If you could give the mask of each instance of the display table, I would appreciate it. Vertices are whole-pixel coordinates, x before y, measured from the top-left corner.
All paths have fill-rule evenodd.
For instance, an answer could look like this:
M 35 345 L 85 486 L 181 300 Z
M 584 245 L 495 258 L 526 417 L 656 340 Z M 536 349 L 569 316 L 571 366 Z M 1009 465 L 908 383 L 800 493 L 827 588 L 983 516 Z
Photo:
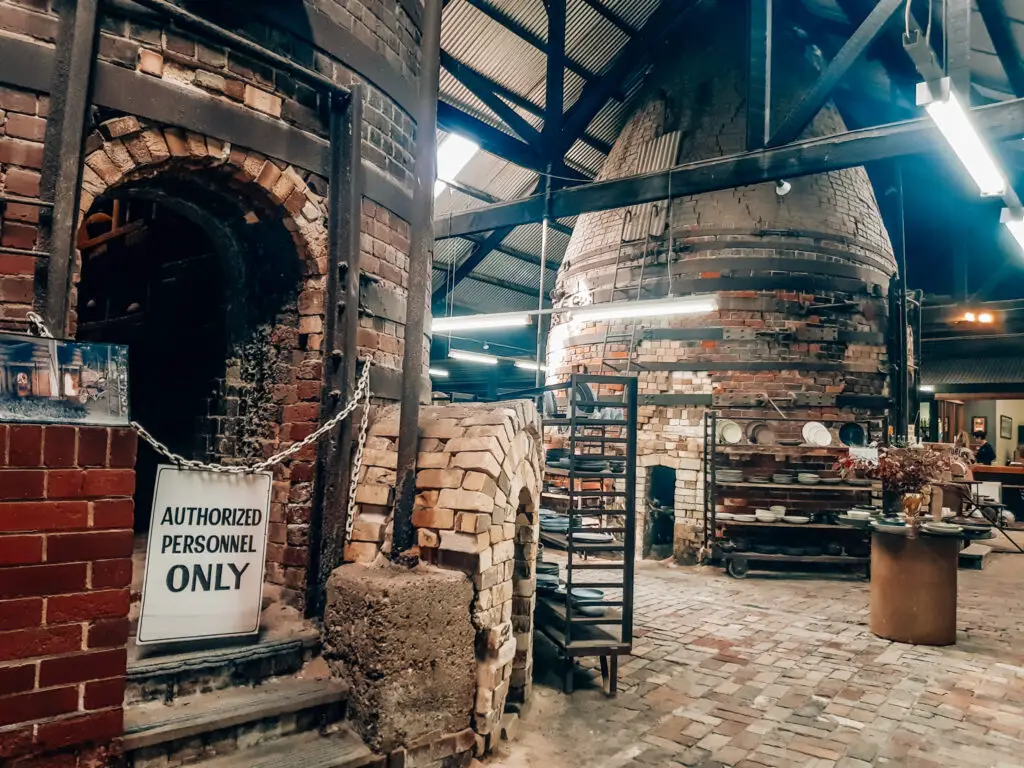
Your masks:
M 876 636 L 898 642 L 925 645 L 950 645 L 956 642 L 957 590 L 958 557 L 962 540 L 958 537 L 930 535 L 922 532 L 915 538 L 876 531 L 872 535 L 870 597 L 870 629 Z

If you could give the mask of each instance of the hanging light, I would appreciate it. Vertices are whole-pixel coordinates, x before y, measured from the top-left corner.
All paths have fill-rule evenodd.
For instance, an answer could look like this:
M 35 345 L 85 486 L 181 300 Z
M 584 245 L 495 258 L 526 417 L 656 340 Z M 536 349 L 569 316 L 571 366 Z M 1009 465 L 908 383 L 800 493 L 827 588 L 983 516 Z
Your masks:
M 529 313 L 497 313 L 435 318 L 432 323 L 432 330 L 437 333 L 460 331 L 518 327 L 529 326 L 530 318 Z
M 465 351 L 461 350 L 451 349 L 449 352 L 449 358 L 467 362 L 472 362 L 489 365 L 497 365 L 499 359 L 495 356 Z
M 571 310 L 573 320 L 583 321 L 620 319 L 624 318 L 669 316 L 684 314 L 697 314 L 711 312 L 717 309 L 717 301 L 711 296 L 691 296 L 659 300 L 589 305 L 584 308 Z
M 531 360 L 516 360 L 514 363 L 515 367 L 519 369 L 533 371 L 546 371 L 547 367 L 539 362 Z
M 1007 229 L 1017 242 L 1020 247 L 1024 250 L 1024 211 L 1013 211 L 1008 208 L 1004 208 L 1001 213 L 1001 222 Z
M 978 187 L 983 197 L 1002 196 L 1007 188 L 1006 179 L 985 142 L 975 127 L 952 87 L 950 77 L 919 83 L 917 87 L 917 105 L 923 106 Z
M 444 369 L 435 368 L 431 367 L 429 370 L 429 375 L 433 377 L 446 378 L 450 376 L 450 372 Z

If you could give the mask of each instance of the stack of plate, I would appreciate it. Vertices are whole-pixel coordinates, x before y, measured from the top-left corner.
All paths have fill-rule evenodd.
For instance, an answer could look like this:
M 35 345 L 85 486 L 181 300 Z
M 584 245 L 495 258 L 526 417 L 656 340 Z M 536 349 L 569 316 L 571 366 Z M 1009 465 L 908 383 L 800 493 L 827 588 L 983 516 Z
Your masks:
M 742 470 L 726 469 L 721 469 L 716 471 L 716 477 L 719 482 L 742 482 L 744 477 Z
M 559 572 L 559 566 L 557 562 L 538 561 L 536 565 L 536 571 L 538 575 L 553 576 L 558 576 Z
M 810 522 L 810 517 L 806 516 L 782 516 L 782 521 L 789 524 L 806 524 Z
M 874 482 L 868 478 L 860 478 L 852 477 L 850 478 L 846 478 L 846 483 L 852 486 L 869 486 Z
M 584 456 L 575 456 L 574 461 L 575 469 L 586 472 L 600 472 L 607 471 L 608 467 L 608 462 L 603 459 L 596 459 Z
M 625 471 L 626 465 L 626 458 L 613 458 L 608 460 L 609 469 L 615 473 L 621 473 Z
M 755 518 L 757 522 L 768 523 L 773 523 L 778 521 L 779 517 L 778 515 L 768 510 L 759 509 L 755 511 Z
M 832 436 L 828 429 L 820 422 L 807 422 L 802 429 L 802 436 L 807 444 L 817 446 L 829 446 L 832 442 Z
M 777 473 L 773 473 L 772 478 L 773 482 L 780 484 L 793 484 L 794 480 L 794 475 L 791 473 L 779 472 Z
M 781 517 L 786 515 L 787 508 L 783 505 L 773 505 L 769 507 L 769 511 Z
M 770 482 L 770 478 L 764 475 L 750 475 L 746 477 L 746 481 L 753 483 L 762 484 Z
M 573 529 L 572 537 L 573 543 L 582 544 L 601 544 L 614 542 L 614 538 L 611 534 L 602 532 L 588 532 L 584 530 Z
M 542 511 L 540 515 L 540 530 L 553 533 L 566 533 L 569 528 L 569 517 L 564 515 L 546 514 Z
M 717 521 L 730 521 L 734 520 L 735 516 L 733 513 L 723 512 L 716 512 L 715 517 Z
M 809 472 L 800 472 L 797 476 L 798 483 L 806 485 L 815 485 L 821 482 L 821 478 L 817 473 Z
M 743 522 L 748 523 L 757 521 L 757 516 L 750 514 L 734 514 L 733 519 L 737 522 Z
M 558 574 L 546 574 L 538 573 L 536 577 L 536 588 L 539 593 L 555 593 L 559 586 L 559 578 Z

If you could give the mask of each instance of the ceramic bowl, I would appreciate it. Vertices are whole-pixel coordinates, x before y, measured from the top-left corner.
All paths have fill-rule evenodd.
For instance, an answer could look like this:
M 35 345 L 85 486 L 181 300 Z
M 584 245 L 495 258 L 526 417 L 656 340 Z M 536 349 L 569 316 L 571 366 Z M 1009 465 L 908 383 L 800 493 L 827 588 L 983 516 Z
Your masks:
M 850 509 L 847 513 L 848 517 L 853 520 L 867 520 L 871 518 L 871 513 L 863 510 Z
M 760 510 L 755 513 L 755 518 L 757 522 L 772 523 L 779 521 L 779 516 L 773 513 L 766 511 Z

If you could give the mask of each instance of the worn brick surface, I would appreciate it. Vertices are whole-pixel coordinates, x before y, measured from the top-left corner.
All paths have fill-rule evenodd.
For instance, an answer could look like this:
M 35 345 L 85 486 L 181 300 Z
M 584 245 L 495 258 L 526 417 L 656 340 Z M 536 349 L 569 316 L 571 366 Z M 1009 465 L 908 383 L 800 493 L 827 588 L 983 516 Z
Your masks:
M 861 579 L 748 578 L 734 581 L 713 568 L 679 568 L 646 561 L 637 567 L 635 652 L 621 660 L 618 698 L 608 699 L 601 692 L 596 660 L 586 659 L 577 674 L 577 691 L 568 698 L 561 694 L 553 671 L 538 687 L 507 762 L 497 761 L 496 768 L 516 765 L 526 755 L 544 755 L 543 764 L 555 768 L 583 765 L 820 768 L 985 766 L 1019 767 L 1024 749 L 1024 651 L 1020 644 L 1024 603 L 1018 587 L 1024 572 L 1024 559 L 996 554 L 983 571 L 960 571 L 958 644 L 944 648 L 902 645 L 879 639 L 867 631 L 868 585 Z M 543 664 L 553 663 L 546 647 Z

